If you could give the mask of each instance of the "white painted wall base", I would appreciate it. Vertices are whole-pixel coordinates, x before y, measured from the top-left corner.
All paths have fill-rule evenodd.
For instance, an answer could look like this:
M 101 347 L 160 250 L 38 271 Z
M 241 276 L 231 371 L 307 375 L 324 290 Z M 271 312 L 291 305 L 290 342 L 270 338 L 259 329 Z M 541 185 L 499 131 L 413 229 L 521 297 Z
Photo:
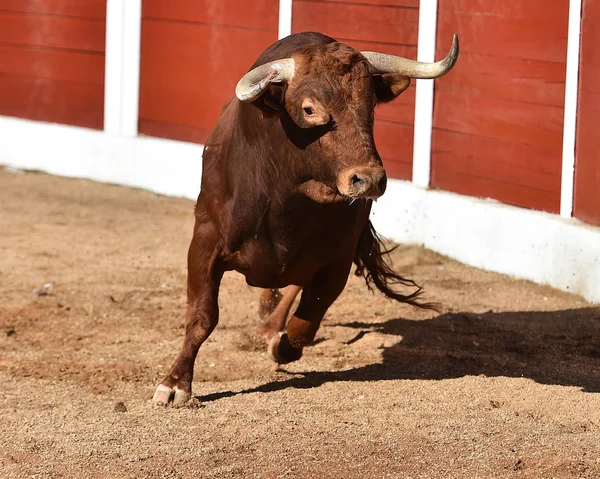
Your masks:
M 572 219 L 564 219 L 559 216 L 511 206 L 488 200 L 478 199 L 441 191 L 425 190 L 405 181 L 391 180 L 385 195 L 376 203 L 372 217 L 376 229 L 384 236 L 402 243 L 420 244 L 471 266 L 527 279 L 581 295 L 590 301 L 600 303 L 600 229 L 589 226 Z
M 440 191 L 426 190 L 404 181 L 390 180 L 386 194 L 375 204 L 372 217 L 376 228 L 382 235 L 403 243 L 419 244 L 472 266 L 524 278 L 582 295 L 589 300 L 600 303 L 600 228 L 595 228 L 558 216 Z M 123 137 L 87 129 L 0 117 L 0 130 L 4 139 L 0 154 L 0 163 L 18 168 L 40 170 L 49 173 L 141 188 L 167 195 L 196 199 L 200 188 L 202 146 L 148 137 Z
M 0 151 L 0 164 L 31 170 L 38 170 L 57 175 L 81 178 L 145 189 L 166 195 L 196 199 L 200 189 L 202 165 L 202 145 L 149 137 L 126 137 L 83 128 L 18 119 L 0 116 L 0 131 L 3 139 Z

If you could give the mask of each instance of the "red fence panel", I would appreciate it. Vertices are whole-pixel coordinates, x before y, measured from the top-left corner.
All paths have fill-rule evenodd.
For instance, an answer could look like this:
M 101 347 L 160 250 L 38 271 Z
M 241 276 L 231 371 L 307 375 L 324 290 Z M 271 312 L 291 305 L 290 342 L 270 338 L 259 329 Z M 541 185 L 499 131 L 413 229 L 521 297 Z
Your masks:
M 61 123 L 100 129 L 103 127 L 106 8 L 106 0 L 0 0 L 0 114 L 36 120 Z
M 432 186 L 468 195 L 493 198 L 506 203 L 558 213 L 560 205 L 560 193 L 569 0 L 515 2 L 511 1 L 482 2 L 477 0 L 439 0 L 437 45 L 439 57 L 443 56 L 453 33 L 459 32 L 461 40 L 461 55 L 455 69 L 446 77 L 436 82 L 434 109 L 434 129 L 432 141 Z
M 223 106 L 233 97 L 236 83 L 266 47 L 277 40 L 278 16 L 278 0 L 256 0 L 252 2 L 240 2 L 236 0 L 144 0 L 143 6 L 140 85 L 140 133 L 160 137 L 203 143 L 214 126 Z
M 598 126 L 600 122 L 600 51 L 600 0 L 584 0 L 581 43 L 580 70 L 580 87 L 579 94 L 575 178 L 574 203 L 574 216 L 593 224 L 600 226 L 600 137 L 598 133 Z

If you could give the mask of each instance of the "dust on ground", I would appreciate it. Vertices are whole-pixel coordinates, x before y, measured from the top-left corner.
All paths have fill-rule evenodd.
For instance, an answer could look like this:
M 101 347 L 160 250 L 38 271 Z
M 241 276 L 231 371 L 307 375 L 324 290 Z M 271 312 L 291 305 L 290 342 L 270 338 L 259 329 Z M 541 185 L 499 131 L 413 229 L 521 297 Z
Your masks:
M 133 478 L 201 477 L 388 478 L 600 477 L 600 310 L 578 297 L 545 287 L 470 268 L 418 247 L 401 247 L 394 253 L 395 269 L 425 285 L 427 298 L 443 304 L 442 314 L 418 311 L 369 292 L 360 278 L 351 277 L 345 291 L 328 313 L 316 341 L 300 361 L 278 371 L 267 358 L 262 340 L 256 335 L 258 294 L 236 273 L 227 273 L 220 293 L 221 321 L 197 358 L 193 401 L 185 408 L 153 409 L 150 396 L 177 354 L 182 341 L 186 275 L 185 258 L 193 221 L 193 202 L 120 187 L 30 173 L 19 175 L 0 170 L 0 477 Z

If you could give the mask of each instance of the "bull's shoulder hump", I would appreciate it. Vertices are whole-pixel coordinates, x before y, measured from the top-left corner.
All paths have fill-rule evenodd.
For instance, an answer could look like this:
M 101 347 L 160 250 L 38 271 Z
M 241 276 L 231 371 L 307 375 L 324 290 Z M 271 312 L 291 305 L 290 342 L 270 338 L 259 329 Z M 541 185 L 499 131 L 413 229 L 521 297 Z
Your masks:
M 257 59 L 250 69 L 251 69 L 269 62 L 284 58 L 289 58 L 296 52 L 312 45 L 318 46 L 336 42 L 335 39 L 317 32 L 303 32 L 293 34 L 278 41 L 266 49 Z

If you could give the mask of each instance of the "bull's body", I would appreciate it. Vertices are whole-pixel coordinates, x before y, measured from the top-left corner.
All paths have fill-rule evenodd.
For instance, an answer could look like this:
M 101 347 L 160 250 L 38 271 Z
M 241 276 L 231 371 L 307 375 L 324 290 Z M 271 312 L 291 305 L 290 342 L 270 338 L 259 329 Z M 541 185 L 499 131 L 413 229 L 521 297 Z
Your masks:
M 283 58 L 296 58 L 296 74 L 287 91 L 277 84 L 251 104 L 234 99 L 226 105 L 205 146 L 201 191 L 195 209 L 196 221 L 188 258 L 188 310 L 183 350 L 154 396 L 154 403 L 185 402 L 190 396 L 194 361 L 199 347 L 216 326 L 218 319 L 217 294 L 224 271 L 234 270 L 243 274 L 250 285 L 266 289 L 261 296 L 261 311 L 266 320 L 263 329 L 273 360 L 287 362 L 300 358 L 303 347 L 313 340 L 323 315 L 344 288 L 353 262 L 388 296 L 414 305 L 415 294 L 406 296 L 391 292 L 387 281 L 415 284 L 394 274 L 385 264 L 379 242 L 369 222 L 371 199 L 382 194 L 385 187 L 385 175 L 372 138 L 373 109 L 380 92 L 373 87 L 366 61 L 354 50 L 321 34 L 298 34 L 274 44 L 258 58 L 255 67 Z M 317 62 L 331 61 L 352 86 L 350 90 L 332 88 L 307 94 L 316 101 L 306 108 L 306 86 L 298 87 L 301 67 L 309 80 L 314 81 L 307 68 Z M 303 289 L 299 306 L 287 325 L 287 334 L 282 334 L 293 299 Z M 314 121 L 313 116 L 326 112 L 331 119 Z M 291 108 L 296 94 L 303 107 Z M 336 95 L 342 97 L 331 105 L 324 103 Z M 282 300 L 277 289 L 289 286 Z M 402 83 L 406 77 L 391 80 Z
M 314 152 L 296 147 L 287 135 L 277 118 L 263 120 L 261 111 L 251 104 L 233 100 L 226 106 L 220 119 L 207 141 L 204 156 L 202 187 L 196 211 L 198 217 L 208 213 L 211 222 L 218 226 L 227 268 L 244 274 L 249 284 L 263 288 L 279 288 L 291 285 L 306 286 L 321 268 L 339 259 L 347 263 L 349 268 L 355 255 L 358 237 L 368 218 L 371 202 L 358 201 L 351 205 L 346 202 L 318 203 L 297 190 L 298 186 L 313 179 L 312 165 L 307 160 Z M 257 60 L 256 65 L 292 55 L 295 49 L 306 47 L 306 41 L 297 37 L 295 42 L 289 40 L 269 49 Z M 313 36 L 312 41 L 334 41 L 327 37 Z M 300 136 L 301 132 L 292 132 Z

